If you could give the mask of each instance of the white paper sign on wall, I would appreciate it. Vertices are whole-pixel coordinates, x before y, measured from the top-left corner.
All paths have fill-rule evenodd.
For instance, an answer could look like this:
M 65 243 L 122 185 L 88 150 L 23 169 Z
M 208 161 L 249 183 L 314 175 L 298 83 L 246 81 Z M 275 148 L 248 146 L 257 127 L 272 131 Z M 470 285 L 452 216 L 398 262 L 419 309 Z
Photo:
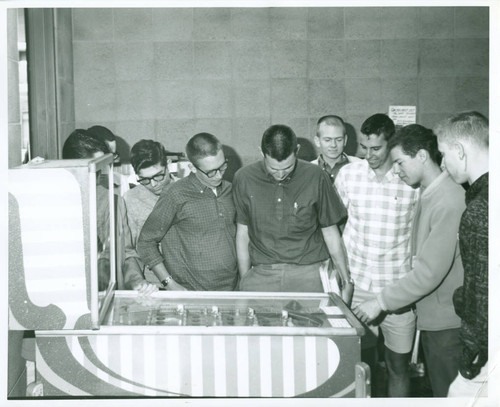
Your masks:
M 416 106 L 389 106 L 389 116 L 394 122 L 395 126 L 404 126 L 416 123 Z

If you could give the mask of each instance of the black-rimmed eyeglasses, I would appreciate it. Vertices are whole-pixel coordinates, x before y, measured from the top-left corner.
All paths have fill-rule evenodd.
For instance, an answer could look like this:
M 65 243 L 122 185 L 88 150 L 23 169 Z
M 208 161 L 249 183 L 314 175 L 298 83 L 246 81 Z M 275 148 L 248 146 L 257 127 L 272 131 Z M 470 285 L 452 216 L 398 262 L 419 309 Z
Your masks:
M 155 175 L 151 177 L 146 177 L 138 178 L 137 181 L 142 185 L 149 185 L 151 182 L 153 180 L 157 182 L 163 181 L 166 175 L 166 170 L 164 170 L 164 171 Z
M 196 168 L 205 175 L 209 178 L 212 178 L 216 176 L 217 172 L 220 172 L 221 176 L 227 170 L 228 166 L 228 160 L 226 159 L 223 164 L 219 167 L 215 169 L 205 172 L 195 165 Z

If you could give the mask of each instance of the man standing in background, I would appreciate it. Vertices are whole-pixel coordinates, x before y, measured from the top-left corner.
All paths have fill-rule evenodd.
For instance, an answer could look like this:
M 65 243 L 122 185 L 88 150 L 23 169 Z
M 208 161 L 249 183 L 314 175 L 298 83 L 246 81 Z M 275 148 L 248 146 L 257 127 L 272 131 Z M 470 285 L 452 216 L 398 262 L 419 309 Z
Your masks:
M 347 134 L 345 124 L 341 117 L 333 115 L 322 116 L 318 121 L 316 133 L 314 137 L 315 144 L 319 151 L 319 157 L 311 162 L 320 166 L 330 177 L 333 184 L 335 178 L 341 168 L 348 163 L 361 160 L 357 157 L 349 156 L 343 152 L 347 143 Z
M 417 191 L 402 181 L 393 171 L 388 145 L 395 132 L 394 122 L 386 115 L 378 113 L 370 117 L 362 124 L 359 144 L 367 159 L 342 167 L 336 178 L 335 185 L 348 211 L 348 217 L 343 236 L 348 255 L 350 271 L 355 285 L 353 300 L 353 305 L 372 299 L 384 288 L 410 272 L 410 236 L 418 195 Z M 388 374 L 388 396 L 393 397 L 407 397 L 409 393 L 409 364 L 415 329 L 415 316 L 413 310 L 408 307 L 397 314 L 386 314 L 382 321 L 374 321 L 379 326 L 384 336 L 384 353 Z M 372 326 L 374 334 L 378 335 L 378 326 Z
M 131 154 L 130 158 L 131 164 L 137 177 L 138 185 L 126 192 L 123 197 L 126 205 L 128 223 L 130 228 L 133 247 L 135 248 L 141 230 L 146 220 L 156 204 L 164 188 L 176 180 L 169 172 L 168 167 L 168 161 L 165 149 L 162 144 L 153 140 L 147 140 L 143 139 L 136 143 L 131 149 Z M 160 282 L 151 270 L 141 263 L 141 270 L 135 268 L 124 274 L 124 280 L 125 288 L 137 290 L 146 294 L 155 291 L 151 285 L 160 286 Z

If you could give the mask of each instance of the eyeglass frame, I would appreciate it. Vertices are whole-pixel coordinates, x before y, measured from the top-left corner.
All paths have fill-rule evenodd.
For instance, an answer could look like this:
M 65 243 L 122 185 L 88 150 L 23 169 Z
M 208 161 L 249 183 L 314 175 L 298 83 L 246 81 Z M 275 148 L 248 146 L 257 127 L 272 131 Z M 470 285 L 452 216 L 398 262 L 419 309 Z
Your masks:
M 216 176 L 217 172 L 220 172 L 221 176 L 227 170 L 228 166 L 228 159 L 225 159 L 224 163 L 219 167 L 210 171 L 206 172 L 202 170 L 197 166 L 193 164 L 194 167 L 202 173 L 209 178 L 212 178 Z M 212 173 L 212 175 L 209 175 L 209 173 Z M 221 168 L 225 166 L 225 168 Z
M 163 171 L 151 177 L 140 177 L 142 178 L 137 177 L 137 182 L 144 186 L 149 185 L 150 185 L 152 180 L 155 180 L 156 182 L 160 182 L 164 180 L 166 175 L 167 168 L 166 167 Z M 142 181 L 148 181 L 146 184 L 142 183 Z M 161 177 L 161 179 L 156 179 L 156 177 Z

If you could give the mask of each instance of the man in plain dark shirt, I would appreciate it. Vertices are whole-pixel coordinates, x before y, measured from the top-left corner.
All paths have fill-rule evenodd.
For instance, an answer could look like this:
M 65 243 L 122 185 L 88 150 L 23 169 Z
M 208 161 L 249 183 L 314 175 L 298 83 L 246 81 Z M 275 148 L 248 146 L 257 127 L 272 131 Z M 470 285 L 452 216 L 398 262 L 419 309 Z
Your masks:
M 344 247 L 337 225 L 346 217 L 346 211 L 328 176 L 316 165 L 297 159 L 298 146 L 296 137 L 292 129 L 284 125 L 273 125 L 264 132 L 261 145 L 263 160 L 242 168 L 236 173 L 233 183 L 233 192 L 237 215 L 237 248 L 240 277 L 240 291 L 272 291 L 323 292 L 319 271 L 331 257 L 340 273 L 344 288 L 343 295 L 345 301 L 349 303 L 352 292 Z

